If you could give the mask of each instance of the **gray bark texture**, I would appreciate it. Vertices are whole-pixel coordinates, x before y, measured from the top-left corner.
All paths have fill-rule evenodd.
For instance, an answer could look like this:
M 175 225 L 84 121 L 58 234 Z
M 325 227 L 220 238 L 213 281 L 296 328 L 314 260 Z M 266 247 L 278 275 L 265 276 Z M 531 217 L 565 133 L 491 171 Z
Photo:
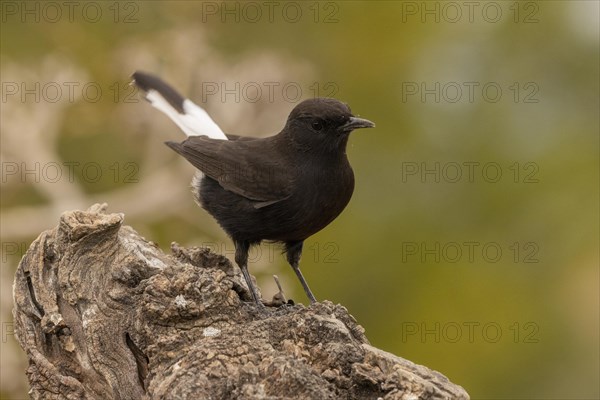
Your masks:
M 30 360 L 27 371 L 32 399 L 419 399 L 468 399 L 468 394 L 441 374 L 371 346 L 362 328 L 344 307 L 325 301 L 309 306 L 288 304 L 276 297 L 266 311 L 260 311 L 253 303 L 238 269 L 224 257 L 200 248 L 184 249 L 174 243 L 170 256 L 123 224 L 124 215 L 106 213 L 106 205 L 95 205 L 86 211 L 71 211 L 63 214 L 57 227 L 41 234 L 26 252 L 17 270 L 14 285 L 14 315 L 17 338 Z

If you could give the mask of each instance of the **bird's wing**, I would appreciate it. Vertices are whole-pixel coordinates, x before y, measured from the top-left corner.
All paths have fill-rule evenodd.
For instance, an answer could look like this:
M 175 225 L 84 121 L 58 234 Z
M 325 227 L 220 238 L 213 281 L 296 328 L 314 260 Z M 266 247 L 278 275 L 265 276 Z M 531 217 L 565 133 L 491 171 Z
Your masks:
M 205 135 L 211 138 L 216 139 L 227 140 L 227 137 L 216 123 L 212 119 L 206 111 L 188 99 L 185 98 L 173 88 L 158 77 L 145 73 L 137 71 L 132 76 L 134 84 L 145 93 L 144 97 L 153 106 L 165 114 L 179 126 L 187 136 Z
M 266 150 L 273 145 L 269 139 L 241 140 L 225 141 L 212 139 L 202 136 L 193 136 L 180 143 L 174 142 L 165 142 L 169 147 L 184 157 L 193 165 L 206 175 L 216 180 L 225 189 L 257 202 L 255 207 L 260 208 L 288 198 L 291 193 L 293 178 L 288 167 L 282 163 L 286 161 L 275 161 L 273 157 L 265 157 Z

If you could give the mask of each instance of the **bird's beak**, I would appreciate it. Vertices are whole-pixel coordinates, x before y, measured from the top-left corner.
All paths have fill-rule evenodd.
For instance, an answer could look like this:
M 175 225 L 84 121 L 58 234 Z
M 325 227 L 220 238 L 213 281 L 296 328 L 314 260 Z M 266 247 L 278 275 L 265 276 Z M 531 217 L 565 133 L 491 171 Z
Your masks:
M 356 129 L 363 128 L 370 128 L 375 127 L 374 123 L 366 119 L 355 117 L 350 117 L 347 123 L 342 126 L 342 129 L 347 132 L 350 132 Z

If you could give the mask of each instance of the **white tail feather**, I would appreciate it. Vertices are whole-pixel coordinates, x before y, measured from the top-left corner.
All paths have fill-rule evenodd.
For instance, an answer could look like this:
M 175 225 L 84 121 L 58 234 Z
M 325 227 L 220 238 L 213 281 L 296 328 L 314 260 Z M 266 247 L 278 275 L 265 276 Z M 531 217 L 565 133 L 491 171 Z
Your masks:
M 206 136 L 215 139 L 227 140 L 227 137 L 217 124 L 211 118 L 206 111 L 188 99 L 185 99 L 183 103 L 183 114 L 178 112 L 158 91 L 151 89 L 146 93 L 145 97 L 151 104 L 151 105 L 165 114 L 188 136 Z

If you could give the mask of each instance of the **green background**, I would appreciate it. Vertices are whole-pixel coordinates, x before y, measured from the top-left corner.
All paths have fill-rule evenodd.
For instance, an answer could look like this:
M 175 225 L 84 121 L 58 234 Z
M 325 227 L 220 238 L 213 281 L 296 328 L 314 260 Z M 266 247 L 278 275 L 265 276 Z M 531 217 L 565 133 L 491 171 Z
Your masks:
M 349 103 L 354 113 L 377 123 L 376 129 L 354 132 L 347 151 L 356 176 L 356 189 L 350 205 L 335 222 L 306 241 L 301 267 L 317 298 L 344 304 L 364 327 L 371 344 L 437 370 L 464 387 L 474 399 L 599 399 L 598 139 L 599 109 L 598 1 L 495 2 L 197 2 L 77 2 L 72 14 L 59 1 L 59 13 L 45 2 L 2 2 L 1 34 L 2 110 L 2 373 L 2 398 L 26 398 L 25 358 L 11 334 L 11 284 L 19 257 L 38 233 L 56 225 L 61 212 L 108 200 L 110 212 L 126 212 L 126 223 L 167 251 L 172 240 L 188 246 L 205 244 L 232 258 L 233 246 L 209 215 L 196 207 L 187 188 L 194 170 L 161 143 L 183 137 L 174 125 L 138 97 L 127 84 L 134 69 L 156 73 L 203 106 L 226 132 L 257 136 L 277 133 L 299 99 L 327 94 Z M 251 255 L 250 271 L 256 275 L 266 299 L 276 292 L 270 275 L 278 273 L 288 296 L 306 304 L 302 289 L 277 248 L 265 244 Z M 61 178 L 53 180 L 56 165 L 60 166 Z M 76 165 L 69 180 L 66 165 Z M 69 100 L 69 84 L 75 97 Z

